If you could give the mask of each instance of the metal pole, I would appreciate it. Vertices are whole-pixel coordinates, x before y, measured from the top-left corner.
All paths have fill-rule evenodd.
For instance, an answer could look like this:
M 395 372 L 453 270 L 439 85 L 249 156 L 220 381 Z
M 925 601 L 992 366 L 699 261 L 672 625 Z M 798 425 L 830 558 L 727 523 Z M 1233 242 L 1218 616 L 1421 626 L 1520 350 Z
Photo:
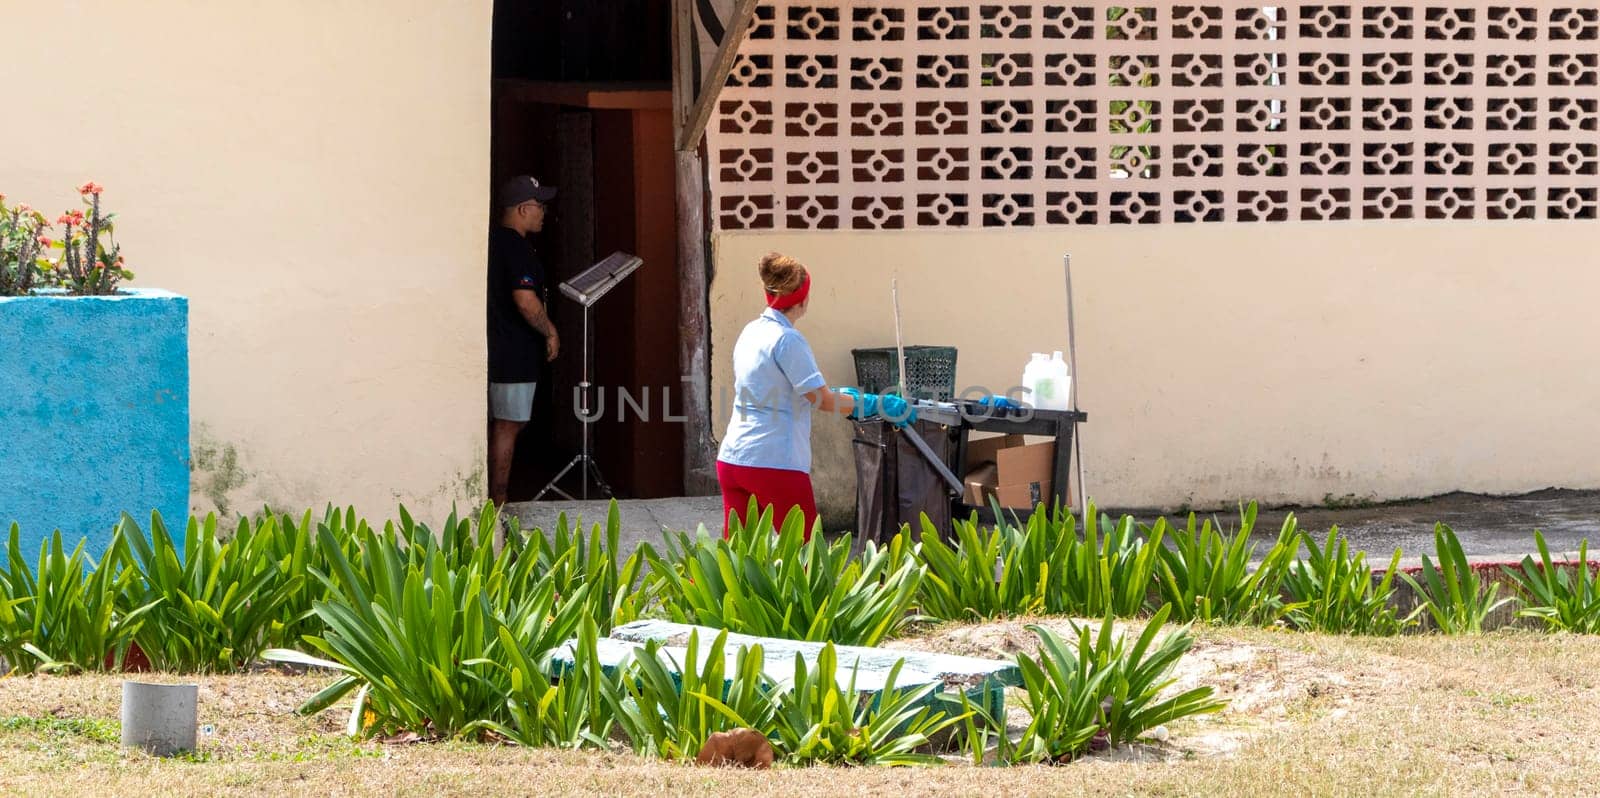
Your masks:
M 1075 313 L 1070 254 L 1063 254 L 1067 305 L 1068 344 L 1070 377 L 1069 388 L 1069 405 L 1073 413 L 1079 412 L 1078 400 L 1078 389 L 1081 382 L 1075 351 L 1076 336 L 1075 331 Z M 1080 513 L 1086 513 L 1087 509 L 1086 497 L 1087 493 L 1084 481 L 1081 448 L 1081 436 L 1073 422 L 1073 440 Z
M 908 383 L 907 379 L 905 353 L 901 331 L 901 321 L 900 306 L 898 300 L 897 278 L 892 278 L 891 285 L 892 300 L 894 313 L 896 336 L 899 394 L 904 398 L 908 397 Z
M 591 328 L 589 304 L 585 304 L 583 311 L 583 375 L 582 379 L 583 397 L 582 457 L 584 461 L 580 476 L 580 491 L 582 499 L 586 501 L 590 470 L 591 455 L 590 450 L 590 430 L 591 424 L 590 411 L 591 407 L 590 400 L 592 391 L 590 338 Z
M 935 454 L 916 428 L 909 425 L 899 430 L 907 438 L 955 494 L 959 496 L 963 490 L 963 483 Z M 902 335 L 900 306 L 898 300 L 897 278 L 892 278 L 891 288 L 896 334 L 896 343 L 899 373 L 899 382 L 900 396 L 910 402 L 906 369 L 905 353 Z

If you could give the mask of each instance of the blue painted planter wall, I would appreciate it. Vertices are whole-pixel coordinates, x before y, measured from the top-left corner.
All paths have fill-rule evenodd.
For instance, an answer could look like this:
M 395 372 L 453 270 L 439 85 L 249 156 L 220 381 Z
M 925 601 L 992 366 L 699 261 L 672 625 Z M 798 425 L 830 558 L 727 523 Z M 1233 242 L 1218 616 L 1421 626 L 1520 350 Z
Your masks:
M 113 297 L 69 297 L 58 295 L 0 298 L 0 530 L 8 534 L 11 521 L 20 523 L 23 551 L 31 561 L 54 530 L 61 529 L 70 548 L 82 536 L 93 554 L 102 551 L 121 512 L 128 511 L 146 525 L 153 509 L 175 526 L 187 518 L 189 498 L 189 387 L 187 298 L 161 291 L 138 289 Z

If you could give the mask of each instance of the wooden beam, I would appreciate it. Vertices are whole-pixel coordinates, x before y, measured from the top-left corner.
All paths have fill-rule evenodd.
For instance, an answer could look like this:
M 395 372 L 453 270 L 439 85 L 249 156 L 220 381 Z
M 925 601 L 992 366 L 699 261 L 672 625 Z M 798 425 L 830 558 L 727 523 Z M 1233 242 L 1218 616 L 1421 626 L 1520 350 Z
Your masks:
M 716 451 L 712 436 L 709 336 L 709 264 L 706 254 L 705 186 L 703 161 L 697 151 L 675 153 L 677 198 L 680 323 L 681 331 L 679 357 L 684 424 L 684 484 L 687 495 L 711 495 L 717 492 L 715 468 Z
M 726 82 L 739 48 L 753 20 L 758 0 L 736 0 L 731 16 L 726 22 L 723 39 L 701 85 L 701 90 L 686 118 L 677 140 L 677 150 L 683 152 L 697 149 L 722 88 Z M 698 34 L 691 30 L 689 43 L 691 47 Z M 692 17 L 688 21 L 692 28 Z
M 675 152 L 676 208 L 680 314 L 679 364 L 682 394 L 684 491 L 687 495 L 714 495 L 718 490 L 715 474 L 715 449 L 712 441 L 709 372 L 709 262 L 706 256 L 708 229 L 705 216 L 705 172 L 697 147 Z M 673 45 L 674 143 L 683 140 L 684 126 L 695 101 L 693 90 L 697 77 L 693 55 L 698 36 L 693 19 L 693 0 L 673 0 Z
M 594 83 L 537 81 L 514 79 L 498 79 L 494 84 L 497 97 L 507 102 L 546 103 L 600 110 L 668 109 L 673 108 L 670 83 L 665 82 L 610 82 Z
M 694 54 L 697 43 L 697 33 L 694 22 L 693 7 L 694 0 L 672 0 L 672 14 L 671 29 L 673 41 L 672 52 L 673 138 L 675 152 L 695 99 L 694 90 L 697 78 Z

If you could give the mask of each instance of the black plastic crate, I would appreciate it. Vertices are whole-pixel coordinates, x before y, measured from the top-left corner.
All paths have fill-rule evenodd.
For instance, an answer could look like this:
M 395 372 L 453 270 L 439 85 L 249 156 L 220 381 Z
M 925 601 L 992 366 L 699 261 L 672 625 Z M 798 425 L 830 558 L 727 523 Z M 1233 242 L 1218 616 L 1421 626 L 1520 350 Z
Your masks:
M 950 401 L 954 398 L 957 354 L 957 348 L 938 346 L 907 346 L 905 350 L 907 378 L 906 388 L 911 397 L 938 401 Z M 852 349 L 857 381 L 862 390 L 871 393 L 882 393 L 900 383 L 897 349 L 892 347 Z

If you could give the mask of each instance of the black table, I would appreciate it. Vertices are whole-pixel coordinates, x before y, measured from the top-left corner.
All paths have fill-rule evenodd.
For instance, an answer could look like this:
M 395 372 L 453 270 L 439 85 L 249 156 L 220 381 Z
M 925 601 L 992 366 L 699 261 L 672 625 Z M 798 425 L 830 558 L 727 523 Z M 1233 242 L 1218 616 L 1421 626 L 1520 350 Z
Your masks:
M 1071 473 L 1072 442 L 1076 424 L 1087 422 L 1087 413 L 1080 411 L 1059 411 L 1035 409 L 999 411 L 970 403 L 956 406 L 919 402 L 917 408 L 918 418 L 949 426 L 954 444 L 955 463 L 949 464 L 959 476 L 966 459 L 969 433 L 975 431 L 1052 437 L 1056 445 L 1052 472 L 1052 496 L 1058 509 L 1069 507 L 1068 490 Z M 957 494 L 952 503 L 961 504 L 963 497 Z

